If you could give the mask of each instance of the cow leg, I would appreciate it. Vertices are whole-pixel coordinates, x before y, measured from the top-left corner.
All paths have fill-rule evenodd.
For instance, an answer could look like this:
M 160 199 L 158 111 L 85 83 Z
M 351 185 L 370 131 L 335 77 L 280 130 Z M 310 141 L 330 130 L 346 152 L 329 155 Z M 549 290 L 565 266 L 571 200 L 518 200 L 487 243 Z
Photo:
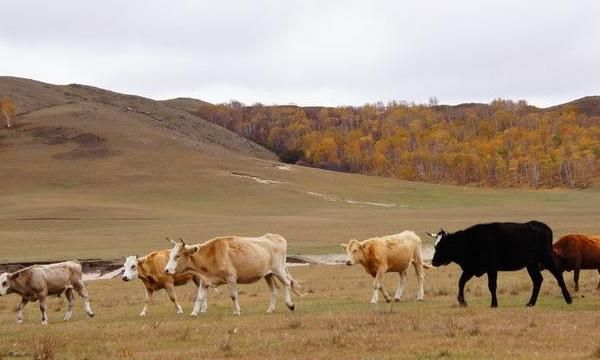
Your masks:
M 84 305 L 85 311 L 88 316 L 93 317 L 94 313 L 91 307 L 90 301 L 89 299 L 89 295 L 82 280 L 79 281 L 73 284 L 74 288 L 83 300 L 84 301 Z
M 265 276 L 265 280 L 268 286 L 271 291 L 271 298 L 267 313 L 271 313 L 275 311 L 276 306 L 277 292 L 276 287 L 274 281 L 273 274 L 269 274 Z
M 550 271 L 557 281 L 562 292 L 562 294 L 567 304 L 572 304 L 572 298 L 566 286 L 562 273 L 555 263 L 551 252 L 546 256 L 542 259 L 542 264 Z M 539 272 L 539 268 L 540 267 L 536 266 L 537 271 Z M 541 273 L 540 276 L 541 278 Z
M 241 312 L 240 309 L 238 297 L 237 280 L 235 276 L 229 276 L 227 279 L 227 284 L 229 288 L 230 292 L 230 294 L 234 307 L 234 315 L 238 315 L 239 316 Z
M 399 274 L 399 281 L 397 290 L 395 294 L 394 300 L 397 302 L 399 302 L 403 293 L 406 280 L 406 271 L 401 271 Z
M 74 303 L 75 298 L 73 293 L 73 289 L 72 288 L 68 288 L 65 292 L 65 296 L 68 302 L 68 305 L 67 310 L 65 314 L 64 319 L 66 321 L 70 320 L 72 316 Z
M 23 315 L 22 313 L 23 309 L 28 302 L 28 300 L 24 298 L 22 298 L 17 308 L 17 312 L 16 319 L 17 324 L 22 324 L 23 322 Z
M 165 289 L 170 299 L 175 305 L 177 314 L 181 314 L 184 312 L 183 311 L 180 305 L 177 300 L 175 289 L 174 285 L 172 283 L 169 283 L 165 284 Z
M 496 270 L 492 270 L 487 272 L 488 280 L 488 288 L 490 292 L 491 296 L 491 307 L 494 308 L 498 307 L 497 297 L 496 293 L 497 287 L 497 272 Z
M 580 269 L 577 265 L 574 269 L 574 292 L 578 292 L 579 290 L 579 284 L 578 286 L 579 278 Z
M 284 286 L 284 293 L 286 305 L 291 311 L 294 311 L 295 306 L 292 300 L 291 293 L 291 281 L 289 277 L 284 264 L 282 269 L 275 269 L 274 274 L 281 282 Z
M 422 262 L 418 264 L 415 262 L 413 262 L 417 278 L 418 291 L 417 296 L 417 300 L 421 302 L 424 300 L 424 271 L 423 267 Z
M 48 324 L 47 311 L 47 296 L 48 295 L 44 294 L 42 295 L 38 295 L 39 303 L 40 310 L 42 314 L 42 325 L 46 325 Z
M 203 305 L 207 296 L 208 288 L 207 286 L 200 282 L 200 286 L 198 288 L 197 296 L 196 298 L 194 307 L 190 316 L 195 317 L 197 317 L 199 311 L 201 311 L 201 307 L 205 307 Z
M 459 291 L 457 299 L 458 301 L 460 306 L 466 306 L 468 305 L 464 297 L 464 288 L 466 284 L 473 276 L 472 274 L 468 273 L 467 273 L 463 271 L 460 278 L 459 279 Z
M 376 274 L 373 285 L 374 291 L 371 301 L 372 304 L 376 304 L 378 301 L 378 291 L 382 291 L 381 292 L 384 297 L 386 302 L 390 302 L 391 298 L 387 292 L 384 288 L 382 282 L 385 271 L 381 270 L 379 270 Z
M 202 304 L 200 310 L 201 313 L 206 313 L 207 309 L 208 301 L 207 303 L 208 295 L 208 289 L 206 293 L 207 294 L 203 298 Z M 200 278 L 196 277 L 193 277 L 192 279 L 195 284 L 198 288 L 201 286 L 202 286 L 202 282 Z
M 532 280 L 533 284 L 532 294 L 527 306 L 535 306 L 543 280 L 538 264 L 533 263 L 527 266 L 526 268 Z
M 600 280 L 597 286 L 597 289 L 600 289 Z M 600 268 L 598 268 L 598 272 L 600 275 Z
M 145 295 L 144 306 L 142 310 L 139 315 L 140 316 L 142 317 L 146 316 L 147 309 L 152 300 L 153 290 L 147 287 L 145 287 Z

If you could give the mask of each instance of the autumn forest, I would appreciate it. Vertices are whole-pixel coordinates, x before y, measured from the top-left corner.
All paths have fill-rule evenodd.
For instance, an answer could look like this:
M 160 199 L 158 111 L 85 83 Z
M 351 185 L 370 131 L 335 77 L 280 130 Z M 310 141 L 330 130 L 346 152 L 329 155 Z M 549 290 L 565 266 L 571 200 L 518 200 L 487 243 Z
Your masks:
M 202 117 L 235 132 L 274 151 L 282 161 L 333 170 L 419 181 L 477 186 L 551 188 L 556 187 L 582 188 L 590 185 L 600 174 L 600 115 L 587 113 L 572 104 L 553 109 L 540 109 L 529 105 L 524 101 L 516 102 L 498 99 L 489 104 L 466 104 L 454 106 L 443 106 L 436 103 L 422 104 L 411 104 L 400 102 L 370 104 L 359 107 L 342 107 L 332 108 L 316 107 L 245 105 L 235 101 L 220 105 L 205 104 L 195 112 Z

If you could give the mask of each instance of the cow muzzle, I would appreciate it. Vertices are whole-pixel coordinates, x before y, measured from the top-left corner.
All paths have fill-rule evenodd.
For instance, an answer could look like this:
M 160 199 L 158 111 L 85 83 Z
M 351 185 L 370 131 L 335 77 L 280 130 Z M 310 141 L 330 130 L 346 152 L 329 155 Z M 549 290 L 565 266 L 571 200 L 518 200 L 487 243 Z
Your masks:
M 126 282 L 130 281 L 128 280 L 130 279 L 126 276 L 122 276 L 122 280 Z
M 351 266 L 354 264 L 349 260 L 347 260 L 346 263 L 347 266 Z

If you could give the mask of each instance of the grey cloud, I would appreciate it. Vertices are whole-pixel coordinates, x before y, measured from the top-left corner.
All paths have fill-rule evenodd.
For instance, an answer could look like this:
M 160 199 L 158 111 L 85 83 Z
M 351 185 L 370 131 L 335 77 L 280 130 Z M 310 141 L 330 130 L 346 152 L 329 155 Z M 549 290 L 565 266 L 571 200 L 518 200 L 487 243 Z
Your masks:
M 246 102 L 340 105 L 393 100 L 425 101 L 434 94 L 444 103 L 491 100 L 497 97 L 529 100 L 539 105 L 548 105 L 582 96 L 600 93 L 600 48 L 595 45 L 600 38 L 600 4 L 596 1 L 390 1 L 369 2 L 359 1 L 109 1 L 95 2 L 67 1 L 38 2 L 26 0 L 8 4 L 11 15 L 0 21 L 0 51 L 12 56 L 0 56 L 1 74 L 28 77 L 59 83 L 79 82 L 157 98 L 192 96 L 215 102 L 237 99 Z

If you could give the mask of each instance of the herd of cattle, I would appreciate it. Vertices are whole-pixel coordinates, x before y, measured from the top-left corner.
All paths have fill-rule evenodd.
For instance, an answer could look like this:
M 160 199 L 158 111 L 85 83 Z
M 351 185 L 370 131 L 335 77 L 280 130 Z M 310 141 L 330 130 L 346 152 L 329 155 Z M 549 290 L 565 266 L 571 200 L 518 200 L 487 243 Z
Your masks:
M 546 269 L 555 277 L 566 302 L 570 304 L 572 300 L 562 275 L 562 271 L 574 271 L 575 292 L 577 290 L 580 269 L 597 269 L 600 274 L 600 236 L 567 235 L 552 244 L 552 231 L 546 224 L 536 221 L 525 223 L 496 223 L 480 224 L 452 233 L 441 230 L 435 234 L 427 233 L 435 239 L 435 250 L 431 266 L 423 261 L 421 238 L 412 231 L 360 241 L 353 240 L 341 245 L 347 252 L 347 265 L 360 264 L 374 279 L 371 303 L 377 303 L 380 291 L 387 302 L 392 300 L 382 281 L 385 272 L 399 273 L 399 283 L 394 298 L 397 302 L 401 298 L 408 268 L 412 263 L 417 276 L 417 301 L 423 301 L 424 269 L 456 263 L 463 269 L 458 286 L 458 301 L 461 306 L 467 306 L 464 295 L 465 284 L 474 276 L 487 275 L 492 307 L 497 307 L 496 287 L 498 271 L 512 271 L 526 268 L 534 286 L 528 306 L 535 306 L 543 278 L 540 271 Z M 181 237 L 176 241 L 166 238 L 172 245 L 171 249 L 152 252 L 142 257 L 130 256 L 125 259 L 122 281 L 130 281 L 138 278 L 144 283 L 146 294 L 144 307 L 140 314 L 145 317 L 153 292 L 165 288 L 178 313 L 183 312 L 175 294 L 175 287 L 193 281 L 198 288 L 192 316 L 207 311 L 207 292 L 211 289 L 227 283 L 233 303 L 235 314 L 240 315 L 237 285 L 252 283 L 264 278 L 272 294 L 267 312 L 273 312 L 276 306 L 277 288 L 283 286 L 286 306 L 293 311 L 295 307 L 291 294 L 302 295 L 300 283 L 292 277 L 286 265 L 287 241 L 280 235 L 266 234 L 260 237 L 218 237 L 201 244 L 187 245 Z M 69 301 L 64 320 L 69 320 L 72 315 L 75 291 L 83 298 L 86 314 L 94 316 L 82 277 L 82 267 L 76 260 L 47 265 L 34 265 L 12 273 L 0 274 L 0 295 L 14 293 L 22 296 L 17 311 L 17 323 L 23 323 L 22 310 L 27 303 L 39 301 L 43 324 L 47 324 L 47 297 L 52 295 L 63 296 Z

